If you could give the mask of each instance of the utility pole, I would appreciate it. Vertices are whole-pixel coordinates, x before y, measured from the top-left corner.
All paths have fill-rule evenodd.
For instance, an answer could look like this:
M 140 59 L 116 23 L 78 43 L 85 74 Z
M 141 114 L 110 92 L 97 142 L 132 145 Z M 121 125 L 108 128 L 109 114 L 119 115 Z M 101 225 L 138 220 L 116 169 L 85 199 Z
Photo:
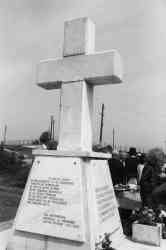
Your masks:
M 115 129 L 113 127 L 113 151 L 115 148 Z
M 100 132 L 99 143 L 102 144 L 103 130 L 104 114 L 104 102 L 102 105 L 101 117 L 100 126 Z
M 165 151 L 164 149 L 165 152 L 165 156 L 166 154 L 166 139 L 164 142 L 165 146 Z
M 51 116 L 50 121 L 50 140 L 54 140 L 55 130 L 55 121 L 53 116 Z
M 53 125 L 53 116 L 51 116 L 51 131 L 50 138 L 52 141 L 52 137 Z
M 6 144 L 6 140 L 7 130 L 7 126 L 5 123 L 4 132 L 3 144 L 5 145 Z
M 55 137 L 54 139 L 55 135 L 55 119 L 53 117 L 52 124 L 52 139 L 54 142 Z

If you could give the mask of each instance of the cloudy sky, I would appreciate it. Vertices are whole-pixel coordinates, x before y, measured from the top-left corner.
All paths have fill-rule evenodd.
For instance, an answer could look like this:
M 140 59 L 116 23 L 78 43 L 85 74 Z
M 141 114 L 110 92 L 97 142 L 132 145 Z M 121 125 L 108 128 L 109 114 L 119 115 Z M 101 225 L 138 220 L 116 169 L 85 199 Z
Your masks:
M 8 126 L 7 139 L 25 139 L 38 138 L 43 130 L 47 130 L 49 122 L 50 115 L 54 115 L 56 120 L 56 134 L 58 130 L 59 90 L 46 91 L 36 86 L 36 66 L 39 61 L 43 59 L 61 57 L 62 53 L 63 39 L 63 29 L 64 21 L 80 17 L 87 16 L 95 22 L 96 26 L 96 51 L 115 49 L 119 51 L 122 57 L 124 66 L 124 77 L 123 84 L 96 87 L 94 99 L 94 141 L 97 141 L 99 136 L 99 125 L 101 104 L 105 102 L 104 137 L 104 142 L 108 143 L 112 142 L 112 129 L 115 128 L 117 144 L 147 148 L 158 146 L 164 147 L 164 142 L 166 138 L 166 28 L 166 0 L 102 0 L 34 0 L 0 0 L 0 105 L 0 134 L 1 140 L 5 123 Z

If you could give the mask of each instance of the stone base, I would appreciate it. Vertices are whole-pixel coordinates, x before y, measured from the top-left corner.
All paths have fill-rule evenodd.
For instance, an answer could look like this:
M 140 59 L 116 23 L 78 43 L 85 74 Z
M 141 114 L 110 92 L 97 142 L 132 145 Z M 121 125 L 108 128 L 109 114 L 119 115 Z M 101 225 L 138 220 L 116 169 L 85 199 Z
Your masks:
M 132 249 L 137 250 L 165 250 L 166 248 L 166 240 L 162 240 L 161 245 L 160 247 L 149 245 L 138 243 L 134 242 L 130 239 L 125 238 L 122 242 L 121 245 L 115 250 L 134 250 Z
M 116 249 L 117 250 L 152 250 L 165 250 L 166 248 L 166 240 L 162 240 L 161 245 L 160 247 L 152 246 L 138 243 L 134 242 L 130 239 L 124 238 L 121 243 Z M 1 232 L 1 223 L 0 225 L 0 249 L 2 250 L 6 250 L 6 245 L 7 247 L 8 240 L 11 236 L 12 230 L 8 228 L 9 229 L 3 229 Z M 48 250 L 47 245 L 45 241 L 45 249 L 44 246 L 43 244 L 43 248 L 39 245 L 39 249 L 36 244 L 36 249 L 44 250 L 43 249 Z M 59 250 L 65 249 L 68 250 L 70 249 L 70 245 L 67 245 L 66 248 L 59 248 Z M 78 249 L 78 247 L 77 245 L 75 249 Z M 18 248 L 18 250 L 20 249 L 21 250 L 21 248 Z M 53 248 L 52 248 L 53 250 L 55 249 Z M 12 250 L 12 245 L 11 248 Z M 28 247 L 27 249 L 29 249 Z
M 0 224 L 0 249 L 2 250 L 6 250 L 7 243 L 8 241 L 11 236 L 12 231 L 11 229 L 13 222 L 14 221 L 9 221 L 1 223 Z
M 104 237 L 104 233 L 109 233 L 114 247 L 118 246 L 124 237 L 111 178 L 107 161 L 107 156 L 95 153 L 94 155 L 88 154 L 80 155 L 66 154 L 63 157 L 61 152 L 59 155 L 45 151 L 45 153 L 40 151 L 36 156 L 19 206 L 13 228 L 12 236 L 7 245 L 7 250 L 69 250 L 95 250 L 95 243 L 100 242 L 100 236 Z

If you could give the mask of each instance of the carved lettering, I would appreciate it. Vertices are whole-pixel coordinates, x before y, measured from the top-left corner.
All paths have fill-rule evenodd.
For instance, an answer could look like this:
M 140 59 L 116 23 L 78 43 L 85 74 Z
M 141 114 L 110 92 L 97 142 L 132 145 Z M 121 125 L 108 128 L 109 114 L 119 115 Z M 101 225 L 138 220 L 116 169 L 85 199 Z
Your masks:
M 106 185 L 95 189 L 96 193 L 96 197 L 98 209 L 99 219 L 100 217 L 100 222 L 102 223 L 112 217 L 115 216 L 117 207 L 114 201 L 115 197 L 114 196 L 114 192 L 112 188 L 111 189 L 109 185 Z

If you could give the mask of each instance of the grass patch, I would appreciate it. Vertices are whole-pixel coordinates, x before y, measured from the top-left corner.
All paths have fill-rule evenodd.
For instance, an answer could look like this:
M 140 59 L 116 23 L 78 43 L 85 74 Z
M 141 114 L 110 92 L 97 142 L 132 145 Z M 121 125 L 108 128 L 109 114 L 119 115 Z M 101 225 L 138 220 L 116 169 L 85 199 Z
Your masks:
M 31 166 L 29 166 L 23 167 L 23 163 L 21 159 L 19 159 L 15 153 L 10 154 L 2 150 L 0 150 L 0 222 L 1 222 L 13 219 L 15 217 L 16 213 L 26 182 L 29 172 Z

